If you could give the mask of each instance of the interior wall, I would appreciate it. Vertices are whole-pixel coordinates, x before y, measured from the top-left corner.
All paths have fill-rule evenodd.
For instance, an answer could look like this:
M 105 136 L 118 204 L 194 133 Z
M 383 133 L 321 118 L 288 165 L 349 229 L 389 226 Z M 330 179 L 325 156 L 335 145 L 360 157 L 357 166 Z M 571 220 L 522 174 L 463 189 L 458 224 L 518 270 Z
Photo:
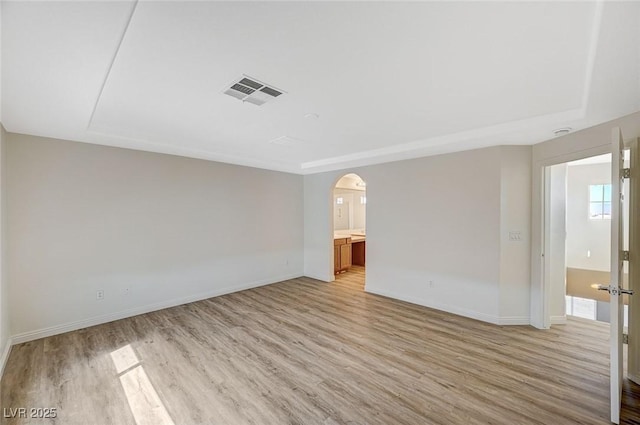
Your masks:
M 2 60 L 2 55 L 0 55 L 0 378 L 1 378 L 7 361 L 11 344 L 11 336 L 9 312 L 10 306 L 8 295 L 8 285 L 6 261 L 5 261 L 7 249 L 6 240 L 6 186 L 5 171 L 6 173 L 5 157 L 6 132 L 2 124 L 2 68 L 1 64 Z M 0 2 L 0 46 L 2 46 L 2 2 Z
M 334 232 L 332 223 L 333 205 L 333 189 L 337 181 L 346 172 L 342 171 L 331 172 L 308 175 L 303 176 L 304 185 L 304 275 L 313 278 L 327 282 L 331 282 L 335 279 L 333 271 L 333 238 Z M 367 256 L 369 256 L 370 241 L 367 239 Z
M 530 261 L 530 227 L 531 211 L 530 202 L 531 180 L 531 146 L 504 146 L 500 148 L 501 160 L 501 176 L 500 180 L 501 192 L 500 215 L 500 244 L 500 322 L 504 324 L 529 324 Z
M 567 194 L 567 267 L 603 271 L 610 271 L 610 249 L 611 221 L 606 219 L 602 220 L 594 220 L 589 218 L 589 185 L 602 184 L 611 184 L 611 163 L 605 163 L 601 164 L 577 165 L 568 167 Z
M 12 304 L 21 307 L 10 311 L 14 341 L 19 342 L 140 313 L 303 275 L 303 191 L 302 176 L 187 158 L 14 134 L 8 134 L 7 152 L 9 275 L 9 295 Z M 96 300 L 97 290 L 104 290 L 104 299 Z
M 567 196 L 567 164 L 563 163 L 548 168 L 548 184 L 549 194 L 547 198 L 549 205 L 549 239 L 547 248 L 549 255 L 544 258 L 548 263 L 548 277 L 550 284 L 550 306 L 551 324 L 557 324 L 566 323 L 566 307 L 565 298 L 567 291 L 566 279 L 567 275 L 566 249 L 567 245 L 567 205 L 570 201 Z
M 528 201 L 530 182 L 529 175 L 516 180 L 515 186 L 503 192 L 502 159 L 506 152 L 500 147 L 489 148 L 310 175 L 305 175 L 305 275 L 331 282 L 332 261 L 330 216 L 333 212 L 331 198 L 335 182 L 346 173 L 355 172 L 367 182 L 367 262 L 366 291 L 375 293 L 495 323 L 501 323 L 500 292 L 503 277 L 506 289 L 514 290 L 503 298 L 506 305 L 510 299 L 518 299 L 506 322 L 528 321 L 528 275 L 522 280 L 522 271 L 501 269 L 502 241 L 501 235 L 503 219 L 506 226 L 521 230 L 524 239 L 515 255 L 524 266 L 524 275 L 528 270 Z M 520 190 L 518 199 L 524 198 L 524 217 L 516 210 L 510 218 L 501 214 L 502 205 L 518 204 L 518 200 L 502 199 L 513 195 L 516 185 Z M 525 165 L 524 174 L 530 174 L 530 148 L 524 147 L 521 152 L 509 151 Z
M 544 167 L 570 161 L 611 152 L 612 128 L 619 127 L 622 131 L 625 140 L 640 138 L 640 111 L 584 130 L 578 131 L 534 145 L 532 149 L 532 205 L 531 282 L 531 325 L 540 328 L 549 328 L 551 315 L 548 306 L 548 285 L 543 278 L 544 274 L 543 259 L 544 250 L 543 227 L 543 197 Z
M 11 305 L 9 302 L 8 290 L 7 265 L 6 259 L 7 253 L 7 246 L 6 237 L 8 228 L 6 224 L 7 219 L 6 210 L 7 185 L 6 180 L 6 131 L 0 123 L 0 376 L 1 378 L 11 345 L 10 311 Z
M 372 167 L 365 173 L 369 195 L 369 225 L 367 239 L 367 291 L 487 321 L 496 321 L 498 314 L 500 267 L 500 148 L 490 148 L 460 153 L 398 162 Z M 407 182 L 411 182 L 410 188 L 402 189 Z

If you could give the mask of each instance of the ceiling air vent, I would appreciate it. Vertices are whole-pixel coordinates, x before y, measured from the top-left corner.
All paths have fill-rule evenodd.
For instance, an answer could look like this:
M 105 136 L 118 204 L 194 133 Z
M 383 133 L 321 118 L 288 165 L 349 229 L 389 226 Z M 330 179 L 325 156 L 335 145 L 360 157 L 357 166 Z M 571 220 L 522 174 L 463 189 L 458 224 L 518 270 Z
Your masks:
M 248 102 L 259 106 L 283 94 L 284 92 L 271 86 L 261 82 L 254 78 L 243 75 L 242 77 L 232 83 L 229 87 L 225 89 L 224 93 L 240 100 L 244 102 Z

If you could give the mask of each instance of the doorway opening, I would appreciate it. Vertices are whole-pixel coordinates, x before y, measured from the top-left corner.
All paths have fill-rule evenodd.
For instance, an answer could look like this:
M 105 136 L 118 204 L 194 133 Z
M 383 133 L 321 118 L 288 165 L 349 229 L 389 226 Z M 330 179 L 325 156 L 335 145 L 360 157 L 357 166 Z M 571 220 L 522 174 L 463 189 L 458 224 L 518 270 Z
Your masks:
M 549 310 L 551 326 L 566 323 L 568 316 L 610 323 L 609 292 L 598 290 L 597 285 L 608 286 L 611 279 L 611 224 L 612 204 L 611 181 L 611 154 L 605 154 L 545 167 L 546 206 L 545 211 L 545 253 L 545 273 L 550 288 Z M 625 299 L 624 312 L 624 327 L 628 326 L 628 307 Z M 623 212 L 623 223 L 628 226 L 628 207 Z M 628 245 L 628 232 L 626 228 L 623 233 Z M 628 197 L 628 184 L 622 187 Z
M 541 252 L 532 256 L 533 271 L 532 276 L 542 284 L 536 288 L 532 279 L 532 301 L 540 295 L 540 304 L 532 303 L 532 319 L 546 329 L 555 323 L 554 306 L 564 306 L 564 315 L 560 318 L 578 324 L 585 319 L 571 317 L 566 296 L 579 290 L 584 291 L 583 299 L 592 300 L 593 308 L 590 319 L 603 318 L 602 309 L 609 310 L 609 323 L 592 322 L 608 333 L 608 346 L 598 346 L 598 350 L 607 349 L 609 355 L 610 411 L 611 422 L 619 424 L 623 387 L 632 382 L 640 382 L 640 329 L 639 325 L 640 297 L 628 297 L 638 290 L 638 269 L 630 253 L 640 251 L 640 220 L 639 216 L 640 186 L 635 178 L 640 158 L 637 139 L 624 142 L 620 128 L 614 127 L 611 133 L 611 144 L 578 152 L 568 153 L 555 158 L 570 161 L 559 164 L 553 159 L 538 162 L 542 185 L 535 191 L 541 195 L 540 221 L 536 223 L 535 216 L 533 223 L 541 237 Z M 595 262 L 604 263 L 590 247 L 578 244 L 581 235 L 574 233 L 572 241 L 571 227 L 580 224 L 570 211 L 573 206 L 582 215 L 582 219 L 592 227 L 603 224 L 609 228 L 609 243 L 598 242 L 598 247 L 608 248 L 609 266 L 597 271 Z M 599 181 L 583 180 L 580 192 L 583 199 L 581 208 L 567 201 L 571 196 L 570 188 L 571 174 L 580 175 L 571 167 L 594 166 L 604 159 L 592 157 L 611 152 L 611 160 L 607 159 L 610 175 Z M 597 290 L 606 293 L 604 301 L 599 304 Z M 575 265 L 574 271 L 583 274 L 570 276 L 570 265 Z M 572 244 L 580 248 L 572 254 Z M 579 288 L 570 288 L 575 283 Z M 578 257 L 571 259 L 576 252 Z M 573 298 L 571 307 L 575 307 Z
M 364 288 L 364 284 L 366 261 L 366 183 L 358 174 L 350 173 L 341 177 L 333 187 L 332 202 L 333 239 L 334 273 L 336 280 L 344 281 L 349 280 Z

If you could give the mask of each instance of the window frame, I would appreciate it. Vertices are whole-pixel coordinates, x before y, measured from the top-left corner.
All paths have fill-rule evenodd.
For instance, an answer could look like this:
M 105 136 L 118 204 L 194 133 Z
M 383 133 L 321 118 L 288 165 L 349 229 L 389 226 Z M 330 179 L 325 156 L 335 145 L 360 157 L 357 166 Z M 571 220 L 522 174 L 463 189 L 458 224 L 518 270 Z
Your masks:
M 595 220 L 599 221 L 604 220 L 611 220 L 611 206 L 612 200 L 611 187 L 611 183 L 600 183 L 596 184 L 588 184 L 588 214 L 589 220 Z M 600 187 L 601 199 L 593 200 L 592 195 L 594 187 Z M 594 205 L 598 205 L 599 214 L 595 215 L 592 214 L 592 208 Z M 608 203 L 609 207 L 609 214 L 605 213 L 606 209 L 605 207 Z M 609 196 L 607 199 L 607 187 Z

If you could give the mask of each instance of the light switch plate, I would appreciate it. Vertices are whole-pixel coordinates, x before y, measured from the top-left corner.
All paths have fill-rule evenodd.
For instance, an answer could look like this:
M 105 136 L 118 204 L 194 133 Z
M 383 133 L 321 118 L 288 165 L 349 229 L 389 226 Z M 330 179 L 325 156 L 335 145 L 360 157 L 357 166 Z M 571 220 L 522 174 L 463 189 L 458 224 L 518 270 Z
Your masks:
M 509 231 L 509 240 L 512 241 L 520 241 L 522 240 L 522 236 L 520 231 Z

